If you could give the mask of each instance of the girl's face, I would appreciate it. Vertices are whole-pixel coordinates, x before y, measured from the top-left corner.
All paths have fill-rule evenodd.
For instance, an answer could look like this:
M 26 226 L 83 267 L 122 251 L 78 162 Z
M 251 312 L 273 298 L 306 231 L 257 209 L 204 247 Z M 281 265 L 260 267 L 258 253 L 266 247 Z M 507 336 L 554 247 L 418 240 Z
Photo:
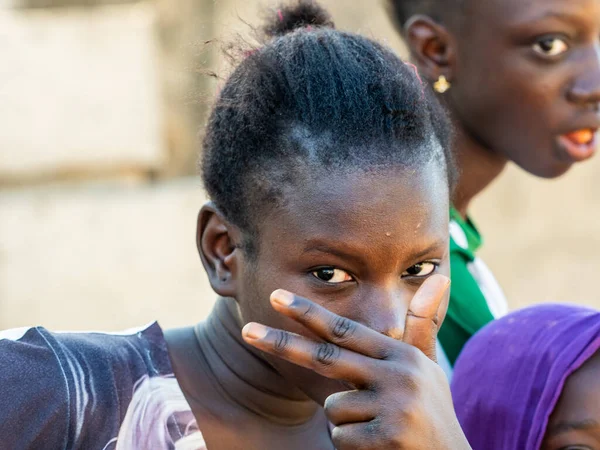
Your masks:
M 585 160 L 593 154 L 595 145 L 595 134 L 600 125 L 599 109 L 600 97 L 600 0 L 505 0 L 483 1 L 470 0 L 464 20 L 457 19 L 454 35 L 456 56 L 451 89 L 444 94 L 461 128 L 477 142 L 515 163 L 532 174 L 543 177 L 556 177 L 567 171 L 575 162 Z
M 445 174 L 438 164 L 432 163 L 423 170 L 401 169 L 378 173 L 340 173 L 319 171 L 301 186 L 286 190 L 284 206 L 261 220 L 257 260 L 243 263 L 236 296 L 245 323 L 251 321 L 313 337 L 310 333 L 291 320 L 275 312 L 270 305 L 269 296 L 275 289 L 282 288 L 321 304 L 332 312 L 364 324 L 375 330 L 398 339 L 402 337 L 408 305 L 415 292 L 427 277 L 437 273 L 449 275 L 448 246 L 448 188 Z M 281 374 L 314 400 L 322 404 L 329 394 L 348 388 L 338 382 L 325 379 L 309 371 L 268 356 L 270 362 Z
M 598 352 L 567 379 L 559 400 L 550 419 L 542 446 L 542 450 L 600 450 L 600 352 Z

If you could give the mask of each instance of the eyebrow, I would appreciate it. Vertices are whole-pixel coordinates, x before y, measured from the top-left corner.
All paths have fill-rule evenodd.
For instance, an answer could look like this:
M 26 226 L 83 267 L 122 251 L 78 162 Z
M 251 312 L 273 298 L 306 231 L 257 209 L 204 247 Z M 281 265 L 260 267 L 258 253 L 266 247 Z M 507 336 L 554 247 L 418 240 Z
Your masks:
M 364 263 L 363 259 L 359 256 L 336 247 L 334 247 L 319 241 L 309 241 L 303 251 L 303 253 L 319 252 L 322 253 L 332 254 L 341 258 L 353 261 L 359 263 Z M 438 241 L 435 241 L 426 248 L 418 251 L 409 255 L 408 260 L 417 260 L 425 256 L 438 248 L 447 246 L 446 242 L 442 240 Z
M 441 247 L 446 248 L 448 243 L 443 240 L 439 240 L 434 242 L 426 248 L 415 253 L 411 254 L 410 259 L 415 260 L 419 259 L 425 256 Z
M 354 254 L 329 245 L 319 241 L 309 241 L 303 250 L 303 253 L 319 252 L 322 253 L 331 254 L 343 259 L 350 260 L 360 264 L 364 263 L 361 257 Z
M 542 21 L 548 19 L 554 19 L 559 20 L 562 22 L 580 22 L 580 18 L 573 14 L 563 13 L 550 10 L 536 16 L 525 17 L 523 21 L 519 22 L 519 25 L 526 25 L 532 22 L 537 22 Z
M 598 421 L 591 419 L 579 421 L 566 421 L 560 422 L 550 427 L 546 436 L 550 437 L 570 431 L 575 430 L 586 430 L 594 428 L 600 428 L 600 424 Z

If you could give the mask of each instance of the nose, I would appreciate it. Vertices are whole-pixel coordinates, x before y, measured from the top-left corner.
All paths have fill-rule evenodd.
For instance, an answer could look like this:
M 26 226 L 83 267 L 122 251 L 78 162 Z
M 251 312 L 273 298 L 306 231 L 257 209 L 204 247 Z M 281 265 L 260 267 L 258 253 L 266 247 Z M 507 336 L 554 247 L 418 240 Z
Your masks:
M 404 333 L 404 329 L 409 303 L 413 293 L 405 291 L 396 285 L 385 287 L 376 287 L 365 290 L 364 297 L 361 301 L 361 305 L 364 305 L 364 310 L 360 311 L 362 318 L 358 320 L 370 328 L 394 339 L 401 340 Z
M 592 49 L 588 50 L 585 61 L 581 61 L 581 66 L 580 75 L 573 84 L 568 94 L 569 100 L 580 105 L 589 105 L 598 111 L 600 104 L 600 43 L 597 42 Z

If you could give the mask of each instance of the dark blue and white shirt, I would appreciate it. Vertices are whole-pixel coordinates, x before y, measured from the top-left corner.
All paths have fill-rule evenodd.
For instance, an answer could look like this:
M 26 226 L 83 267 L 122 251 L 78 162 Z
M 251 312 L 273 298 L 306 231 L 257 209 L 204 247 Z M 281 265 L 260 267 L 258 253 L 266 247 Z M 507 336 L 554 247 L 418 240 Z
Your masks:
M 121 450 L 144 450 L 181 449 L 206 450 L 205 444 L 192 413 L 174 376 L 162 331 L 157 322 L 145 327 L 120 333 L 80 332 L 54 333 L 40 327 L 16 329 L 0 332 L 0 450 L 44 449 Z

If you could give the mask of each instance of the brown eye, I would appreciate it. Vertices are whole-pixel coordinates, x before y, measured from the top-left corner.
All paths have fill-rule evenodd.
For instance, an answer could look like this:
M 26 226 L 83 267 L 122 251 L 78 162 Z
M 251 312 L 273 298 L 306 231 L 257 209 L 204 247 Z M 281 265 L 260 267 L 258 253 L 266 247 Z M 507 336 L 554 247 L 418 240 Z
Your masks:
M 327 268 L 318 269 L 312 272 L 311 271 L 312 275 L 319 279 L 319 280 L 334 284 L 341 283 L 354 280 L 346 271 L 331 267 Z
M 438 264 L 431 262 L 423 262 L 414 265 L 408 268 L 402 275 L 404 277 L 425 277 L 433 273 L 437 268 Z
M 566 52 L 569 48 L 567 43 L 563 39 L 557 38 L 546 38 L 541 40 L 534 44 L 533 49 L 538 53 L 544 56 L 557 56 Z

